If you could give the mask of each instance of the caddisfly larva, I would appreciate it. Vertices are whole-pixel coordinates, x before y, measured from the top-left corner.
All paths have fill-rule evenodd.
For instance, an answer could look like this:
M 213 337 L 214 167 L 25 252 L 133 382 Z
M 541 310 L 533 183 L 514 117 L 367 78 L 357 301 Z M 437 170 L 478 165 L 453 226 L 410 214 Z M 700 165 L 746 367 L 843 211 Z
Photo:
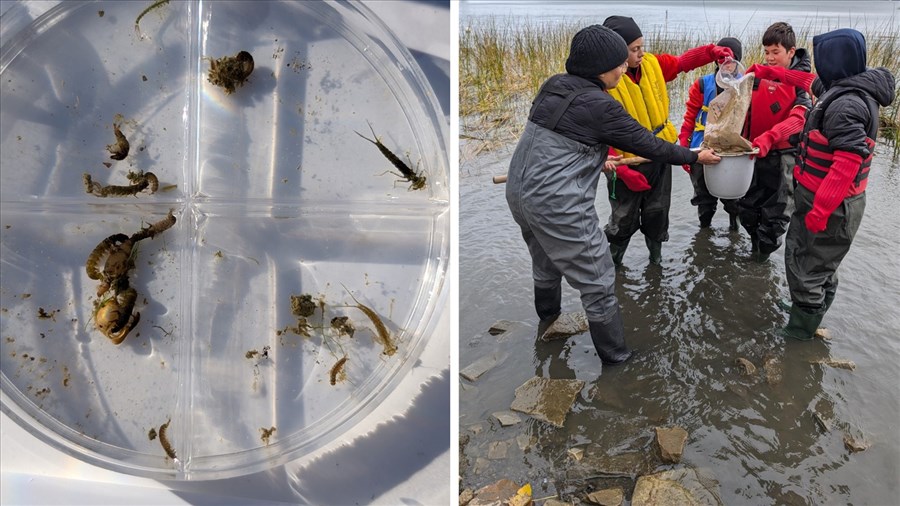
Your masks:
M 345 364 L 349 359 L 348 357 L 344 356 L 331 368 L 330 373 L 330 383 L 332 386 L 336 385 L 339 375 L 342 379 L 346 377 L 346 372 L 344 369 Z
M 387 171 L 384 173 L 390 173 L 403 178 L 398 181 L 405 181 L 410 183 L 409 190 L 418 190 L 424 188 L 426 183 L 426 176 L 416 172 L 412 169 L 382 143 L 375 133 L 372 125 L 368 123 L 374 139 L 369 139 L 360 133 L 355 131 L 359 136 L 375 145 L 379 150 L 400 172 L 400 174 L 392 171 Z
M 160 426 L 157 434 L 163 448 L 168 457 L 172 458 L 173 460 L 176 459 L 176 453 L 171 444 L 167 436 L 167 429 L 169 425 L 171 420 L 169 419 L 165 423 Z
M 114 144 L 107 145 L 106 149 L 111 153 L 110 158 L 116 160 L 122 160 L 128 156 L 130 145 L 127 139 L 121 131 L 117 123 L 113 123 L 114 132 L 117 142 Z
M 100 183 L 93 181 L 91 176 L 88 172 L 83 174 L 83 181 L 86 193 L 90 193 L 99 197 L 120 196 L 134 196 L 148 188 L 150 195 L 157 191 L 159 184 L 158 178 L 151 172 L 138 171 L 138 172 L 129 171 L 126 176 L 133 184 L 126 186 L 109 185 L 104 187 Z
M 390 356 L 396 353 L 398 348 L 394 343 L 389 332 L 381 319 L 374 310 L 360 303 L 346 287 L 342 285 L 347 292 L 356 303 L 355 305 L 349 305 L 349 307 L 355 307 L 364 313 L 372 322 L 376 330 L 376 340 L 382 344 L 384 349 L 383 354 Z

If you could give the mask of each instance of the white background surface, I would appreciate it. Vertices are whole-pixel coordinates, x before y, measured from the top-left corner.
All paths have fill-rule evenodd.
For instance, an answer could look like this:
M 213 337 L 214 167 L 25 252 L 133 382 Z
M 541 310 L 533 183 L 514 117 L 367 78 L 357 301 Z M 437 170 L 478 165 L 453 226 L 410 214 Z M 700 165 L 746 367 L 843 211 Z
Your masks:
M 165 482 L 119 474 L 80 461 L 42 443 L 4 415 L 0 415 L 0 503 L 5 504 L 256 504 L 293 503 L 346 505 L 355 504 L 446 504 L 455 501 L 455 471 L 451 473 L 451 384 L 450 379 L 451 319 L 450 294 L 449 290 L 436 332 L 431 336 L 422 356 L 403 383 L 377 409 L 339 440 L 308 456 L 272 470 L 225 480 L 194 482 Z M 435 91 L 449 125 L 450 114 L 450 44 L 451 14 L 448 2 L 392 1 L 364 1 L 394 32 L 418 62 Z M 32 11 L 42 12 L 57 2 L 31 2 Z M 447 283 L 456 283 L 455 258 L 450 264 Z M 13 2 L 2 1 L 0 12 L 5 12 Z

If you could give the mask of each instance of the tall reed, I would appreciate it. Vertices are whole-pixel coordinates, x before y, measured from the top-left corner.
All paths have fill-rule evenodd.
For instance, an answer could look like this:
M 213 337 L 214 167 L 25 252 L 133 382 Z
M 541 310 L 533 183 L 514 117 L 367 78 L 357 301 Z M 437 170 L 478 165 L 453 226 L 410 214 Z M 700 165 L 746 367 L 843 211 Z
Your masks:
M 582 26 L 574 22 L 551 24 L 534 22 L 527 18 L 500 23 L 496 18 L 462 20 L 460 36 L 460 95 L 461 137 L 481 142 L 474 152 L 491 149 L 515 139 L 523 128 L 529 105 L 542 83 L 551 75 L 563 72 L 571 38 Z M 743 42 L 743 62 L 747 65 L 763 61 L 762 33 L 744 33 L 739 29 L 725 26 L 719 34 L 696 30 L 671 30 L 667 27 L 644 33 L 646 51 L 653 53 L 679 54 L 696 46 L 712 43 L 726 36 L 738 36 Z M 892 19 L 875 26 L 855 27 L 867 38 L 868 66 L 886 66 L 900 82 L 900 34 Z M 891 106 L 881 109 L 882 137 L 894 145 L 895 158 L 900 154 L 900 96 Z M 707 66 L 682 75 L 669 84 L 671 102 L 674 111 L 684 102 L 690 83 L 712 69 Z M 807 49 L 812 59 L 812 36 L 837 28 L 814 22 L 795 27 L 799 47 Z

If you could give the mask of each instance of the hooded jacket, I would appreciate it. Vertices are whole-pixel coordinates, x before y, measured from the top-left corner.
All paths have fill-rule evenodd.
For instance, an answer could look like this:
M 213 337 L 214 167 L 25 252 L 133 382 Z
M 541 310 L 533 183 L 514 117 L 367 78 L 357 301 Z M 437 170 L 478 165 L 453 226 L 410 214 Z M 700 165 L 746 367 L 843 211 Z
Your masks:
M 870 159 L 873 149 L 872 144 L 869 140 L 869 131 L 874 131 L 879 120 L 876 109 L 874 115 L 864 96 L 870 96 L 881 108 L 891 104 L 895 97 L 895 77 L 884 67 L 867 69 L 861 73 L 833 81 L 827 86 L 821 75 L 813 82 L 812 91 L 823 102 L 830 102 L 822 114 L 813 109 L 808 117 L 803 137 L 807 138 L 810 130 L 818 130 L 827 140 L 827 146 L 832 151 L 843 151 L 859 155 L 864 161 Z M 802 166 L 796 166 L 794 174 L 798 182 L 812 191 L 816 191 L 821 181 L 821 176 L 803 170 Z M 851 195 L 865 190 L 865 178 L 858 178 L 849 190 Z M 832 99 L 828 99 L 828 95 L 838 95 Z M 800 158 L 807 156 L 804 151 Z

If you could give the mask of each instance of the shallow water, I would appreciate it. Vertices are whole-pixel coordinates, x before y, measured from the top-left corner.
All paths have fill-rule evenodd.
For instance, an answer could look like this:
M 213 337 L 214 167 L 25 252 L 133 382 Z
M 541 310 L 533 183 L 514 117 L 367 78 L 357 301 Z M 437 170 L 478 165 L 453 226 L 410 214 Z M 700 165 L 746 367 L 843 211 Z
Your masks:
M 639 352 L 627 365 L 603 369 L 586 333 L 563 342 L 537 343 L 529 254 L 505 203 L 504 186 L 491 184 L 490 176 L 505 173 L 513 145 L 461 163 L 459 237 L 460 259 L 460 368 L 495 353 L 502 361 L 473 383 L 460 378 L 460 435 L 468 437 L 463 486 L 476 488 L 503 478 L 532 483 L 537 498 L 620 484 L 629 493 L 637 475 L 670 468 L 656 458 L 653 427 L 679 425 L 689 434 L 681 463 L 673 467 L 707 468 L 715 475 L 724 504 L 895 504 L 900 494 L 900 394 L 900 314 L 900 273 L 896 258 L 900 225 L 896 196 L 900 191 L 900 166 L 882 140 L 877 150 L 870 177 L 867 210 L 855 241 L 839 271 L 841 282 L 837 297 L 823 323 L 834 335 L 832 342 L 786 342 L 775 333 L 788 317 L 776 304 L 788 296 L 782 247 L 764 265 L 749 261 L 750 241 L 745 232 L 729 233 L 727 215 L 719 210 L 710 229 L 699 230 L 689 177 L 677 166 L 673 170 L 670 240 L 664 245 L 662 266 L 650 266 L 640 232 L 634 236 L 617 276 L 617 292 L 625 321 L 627 341 Z M 502 429 L 490 414 L 509 409 L 516 388 L 533 376 L 575 378 L 588 382 L 560 430 L 525 416 L 522 423 Z M 590 478 L 590 469 L 565 455 L 570 446 L 584 447 L 587 456 L 616 455 L 628 461 L 624 478 Z M 578 293 L 563 283 L 563 311 L 581 311 Z M 487 447 L 496 440 L 510 442 L 506 459 L 487 460 Z M 499 318 L 519 322 L 519 327 L 497 337 L 486 331 Z M 868 450 L 851 454 L 843 444 L 845 434 L 867 441 Z M 852 371 L 811 363 L 828 357 L 856 362 Z M 754 375 L 744 377 L 734 360 L 743 356 L 759 368 Z M 609 206 L 602 188 L 596 206 L 602 224 L 608 219 Z M 522 451 L 514 439 L 524 434 L 535 444 Z M 830 423 L 830 431 L 818 427 L 814 412 Z M 772 371 L 768 376 L 762 365 L 768 361 Z

